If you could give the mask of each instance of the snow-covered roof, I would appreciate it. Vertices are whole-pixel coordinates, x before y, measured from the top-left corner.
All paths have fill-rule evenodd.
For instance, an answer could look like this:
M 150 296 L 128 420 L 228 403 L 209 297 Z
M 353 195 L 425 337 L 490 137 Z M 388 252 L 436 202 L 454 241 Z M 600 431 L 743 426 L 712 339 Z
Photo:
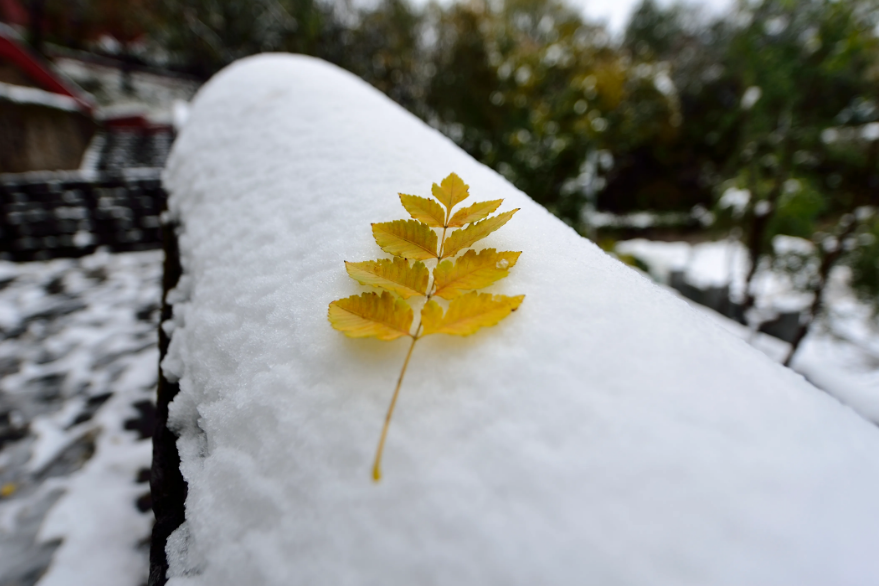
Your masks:
M 56 93 L 46 91 L 36 88 L 21 86 L 0 82 L 0 100 L 7 100 L 15 103 L 37 105 L 73 112 L 78 112 L 82 109 L 79 104 L 74 98 Z
M 879 575 L 879 428 L 719 327 L 680 300 L 606 254 L 435 131 L 347 72 L 312 58 L 275 55 L 246 59 L 229 67 L 201 89 L 165 172 L 172 213 L 181 222 L 180 245 L 184 276 L 173 295 L 172 345 L 163 367 L 166 375 L 180 380 L 181 392 L 170 407 L 187 486 L 186 522 L 168 541 L 172 584 L 457 584 L 679 584 L 868 585 Z M 475 200 L 505 198 L 502 209 L 522 208 L 509 224 L 483 241 L 486 247 L 524 251 L 509 277 L 493 286 L 493 292 L 527 295 L 519 311 L 499 325 L 466 338 L 433 336 L 419 342 L 411 361 L 389 435 L 381 484 L 370 481 L 372 455 L 406 349 L 406 341 L 351 340 L 329 327 L 326 304 L 364 289 L 346 276 L 342 262 L 379 258 L 369 224 L 404 217 L 397 192 L 429 195 L 430 185 L 454 171 L 466 181 Z

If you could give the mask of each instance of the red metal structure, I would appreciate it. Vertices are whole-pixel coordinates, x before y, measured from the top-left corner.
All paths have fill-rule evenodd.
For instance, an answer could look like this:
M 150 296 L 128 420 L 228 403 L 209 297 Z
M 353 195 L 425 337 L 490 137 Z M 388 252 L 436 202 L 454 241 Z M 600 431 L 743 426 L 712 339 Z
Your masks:
M 0 60 L 17 68 L 39 88 L 49 92 L 69 97 L 75 100 L 80 107 L 82 112 L 92 116 L 94 109 L 94 103 L 70 84 L 62 79 L 53 72 L 38 58 L 26 49 L 11 29 L 0 24 Z M 0 0 L 6 2 L 11 0 Z

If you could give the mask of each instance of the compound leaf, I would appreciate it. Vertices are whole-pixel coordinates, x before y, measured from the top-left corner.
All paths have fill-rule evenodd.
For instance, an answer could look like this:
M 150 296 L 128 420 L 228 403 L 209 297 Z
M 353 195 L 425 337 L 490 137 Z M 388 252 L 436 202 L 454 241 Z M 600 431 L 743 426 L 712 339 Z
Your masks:
M 353 262 L 345 262 L 347 273 L 354 279 L 364 285 L 379 287 L 399 295 L 405 299 L 413 296 L 426 294 L 429 278 L 429 271 L 425 265 L 419 261 L 411 265 L 408 260 L 398 257 L 393 259 L 380 259 L 375 261 Z
M 468 226 L 452 233 L 445 242 L 442 257 L 445 258 L 452 257 L 461 250 L 469 247 L 479 240 L 487 236 L 504 225 L 518 210 L 518 208 L 486 219 Z
M 475 203 L 468 207 L 461 209 L 454 214 L 450 220 L 448 226 L 451 227 L 462 227 L 466 225 L 483 219 L 495 211 L 502 203 L 504 199 L 495 200 Z
M 382 293 L 369 292 L 333 301 L 329 304 L 328 318 L 333 328 L 352 338 L 372 337 L 387 341 L 409 336 L 411 341 L 386 414 L 373 465 L 372 478 L 380 481 L 382 456 L 392 416 L 415 345 L 422 336 L 440 333 L 463 336 L 471 335 L 481 328 L 495 325 L 519 307 L 525 296 L 491 295 L 475 291 L 506 277 L 519 258 L 520 252 L 497 252 L 493 247 L 478 252 L 466 249 L 504 225 L 519 209 L 492 216 L 504 200 L 477 202 L 453 214 L 453 208 L 469 196 L 469 188 L 457 174 L 451 173 L 438 184 L 431 185 L 435 199 L 399 193 L 401 203 L 413 219 L 372 224 L 373 236 L 381 249 L 397 258 L 345 263 L 348 274 L 361 284 L 383 289 Z M 414 311 L 408 299 L 417 296 L 428 297 L 421 310 L 421 318 L 413 333 Z M 437 263 L 433 271 L 433 281 L 424 261 L 436 259 Z M 445 311 L 433 296 L 445 299 L 449 308 Z M 441 242 L 435 228 L 443 228 Z
M 329 306 L 328 317 L 332 327 L 353 338 L 375 337 L 381 340 L 388 341 L 410 335 L 410 330 L 413 319 L 413 311 L 407 303 L 384 291 L 380 296 L 376 293 L 370 292 L 352 296 L 331 302 Z
M 377 223 L 372 225 L 373 235 L 378 245 L 386 252 L 393 255 L 415 260 L 425 260 L 437 257 L 437 235 L 427 224 L 414 220 L 396 220 L 391 222 Z
M 407 211 L 411 217 L 424 223 L 431 227 L 443 227 L 445 224 L 446 214 L 440 205 L 434 200 L 413 195 L 402 194 L 399 194 L 403 206 Z
M 435 295 L 448 300 L 461 296 L 465 291 L 483 288 L 507 276 L 509 271 L 516 263 L 521 252 L 497 252 L 494 248 L 481 250 L 478 254 L 472 250 L 465 251 L 464 255 L 454 260 L 446 260 L 440 263 L 434 271 L 435 285 Z
M 435 182 L 432 186 L 432 194 L 449 210 L 469 196 L 469 188 L 457 174 L 451 172 L 438 186 Z
M 473 334 L 481 328 L 495 325 L 519 307 L 525 296 L 521 295 L 513 297 L 501 295 L 493 295 L 474 291 L 450 301 L 448 310 L 443 314 L 440 305 L 431 299 L 422 309 L 421 317 L 423 328 L 423 335 L 430 335 L 436 333 L 465 336 Z

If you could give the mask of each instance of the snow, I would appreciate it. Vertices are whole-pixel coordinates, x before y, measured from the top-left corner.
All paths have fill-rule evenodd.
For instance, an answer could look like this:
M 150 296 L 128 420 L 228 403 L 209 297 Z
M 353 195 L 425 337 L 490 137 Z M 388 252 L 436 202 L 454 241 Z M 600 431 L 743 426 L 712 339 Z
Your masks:
M 854 410 L 866 419 L 879 425 L 879 336 L 874 335 L 870 345 L 859 340 L 844 337 L 826 324 L 818 323 L 802 343 L 792 363 L 792 368 L 803 375 L 811 382 Z M 745 340 L 778 362 L 784 361 L 790 348 L 787 343 L 762 333 L 755 334 L 748 327 L 727 318 L 709 309 L 700 307 L 694 304 L 696 308 L 730 332 Z
M 718 203 L 719 208 L 728 208 L 732 209 L 734 216 L 739 218 L 743 215 L 750 200 L 751 196 L 750 190 L 730 187 L 722 195 Z
M 661 242 L 642 239 L 634 239 L 617 243 L 615 251 L 637 257 L 648 265 L 652 276 L 661 282 L 668 283 L 672 272 L 682 271 L 686 280 L 692 285 L 704 288 L 729 286 L 734 300 L 744 299 L 745 279 L 750 265 L 746 248 L 737 240 L 705 242 L 694 245 L 684 242 Z M 792 282 L 794 276 L 767 270 L 762 270 L 756 275 L 751 287 L 757 297 L 757 308 L 766 311 L 796 311 L 806 308 L 811 302 L 811 296 L 798 291 Z M 779 236 L 773 242 L 777 254 L 796 253 L 808 253 L 812 244 L 799 238 Z
M 849 270 L 841 265 L 833 271 L 825 294 L 830 310 L 828 315 L 813 326 L 794 358 L 792 368 L 872 422 L 879 424 L 879 329 L 871 318 L 871 309 L 856 299 L 848 285 Z M 738 241 L 705 242 L 694 245 L 683 242 L 660 242 L 637 239 L 617 243 L 617 252 L 634 256 L 644 262 L 659 282 L 668 284 L 671 271 L 681 271 L 688 283 L 704 288 L 723 286 L 731 283 L 734 294 L 741 297 L 748 265 L 746 251 Z M 764 265 L 755 277 L 754 288 L 758 295 L 758 308 L 765 317 L 783 311 L 800 311 L 811 305 L 811 297 L 795 289 L 792 275 L 775 272 Z M 754 335 L 749 328 L 711 311 L 705 311 L 706 315 L 734 334 L 748 341 L 778 362 L 783 362 L 789 351 L 789 344 L 764 335 Z M 772 241 L 777 254 L 810 254 L 814 244 L 799 238 L 779 236 Z
M 879 140 L 879 122 L 872 122 L 862 126 L 861 131 L 861 135 L 864 140 L 870 141 L 874 141 Z
M 588 216 L 587 220 L 590 226 L 598 228 L 646 228 L 660 226 L 684 225 L 691 216 L 685 213 L 667 213 L 635 212 L 627 214 L 616 214 L 600 211 L 593 211 Z
M 100 252 L 77 260 L 67 259 L 30 263 L 0 262 L 0 431 L 8 439 L 0 451 L 0 486 L 12 487 L 10 496 L 0 499 L 0 583 L 63 586 L 85 584 L 92 586 L 141 586 L 147 577 L 147 554 L 145 546 L 153 521 L 152 513 L 139 511 L 135 502 L 150 491 L 142 475 L 150 467 L 151 441 L 129 427 L 140 418 L 136 404 L 149 404 L 154 398 L 157 371 L 156 323 L 160 297 L 161 251 L 115 254 Z
M 185 524 L 168 540 L 172 586 L 246 584 L 728 584 L 867 585 L 879 574 L 879 499 L 879 430 L 795 373 L 775 363 L 656 284 L 607 255 L 443 137 L 355 77 L 320 61 L 300 56 L 264 55 L 234 63 L 199 91 L 165 172 L 172 213 L 181 224 L 181 259 L 186 277 L 175 292 L 171 350 L 162 368 L 182 386 L 170 409 L 188 489 Z M 397 192 L 422 194 L 452 170 L 465 178 L 475 199 L 506 198 L 501 210 L 521 207 L 514 220 L 482 242 L 487 247 L 524 251 L 510 277 L 492 287 L 493 292 L 528 295 L 519 311 L 499 325 L 468 338 L 428 337 L 416 346 L 388 438 L 382 483 L 370 482 L 371 459 L 407 343 L 347 339 L 327 324 L 327 303 L 362 290 L 344 272 L 343 261 L 378 258 L 368 224 L 403 217 Z
M 15 103 L 45 106 L 56 109 L 74 112 L 79 112 L 81 108 L 80 104 L 73 98 L 68 96 L 46 91 L 36 88 L 21 86 L 0 82 L 0 99 L 7 100 Z

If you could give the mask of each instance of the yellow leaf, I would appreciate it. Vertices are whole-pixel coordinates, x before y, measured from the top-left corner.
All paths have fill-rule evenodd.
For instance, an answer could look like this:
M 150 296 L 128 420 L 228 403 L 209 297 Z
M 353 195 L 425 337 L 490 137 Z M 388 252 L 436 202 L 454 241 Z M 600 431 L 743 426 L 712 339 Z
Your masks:
M 378 223 L 372 224 L 373 234 L 378 245 L 386 252 L 393 255 L 415 260 L 425 260 L 437 257 L 437 235 L 427 224 L 414 220 L 396 220 L 391 222 Z
M 518 208 L 486 219 L 454 232 L 449 236 L 445 242 L 442 257 L 445 258 L 454 256 L 461 250 L 469 247 L 479 240 L 487 236 L 504 225 L 518 210 Z
M 429 278 L 429 272 L 425 265 L 420 261 L 411 266 L 408 260 L 401 258 L 396 258 L 354 263 L 345 261 L 347 273 L 354 279 L 364 285 L 379 287 L 398 294 L 405 299 L 417 295 L 426 295 Z
M 434 183 L 432 186 L 432 194 L 449 210 L 469 196 L 469 188 L 457 174 L 451 173 L 438 185 Z
M 481 220 L 486 217 L 497 209 L 503 201 L 501 198 L 500 200 L 495 200 L 483 202 L 478 202 L 466 208 L 461 209 L 453 215 L 448 224 L 449 227 L 461 227 L 474 222 Z
M 11 496 L 15 493 L 17 489 L 17 485 L 11 482 L 3 485 L 0 489 L 0 498 L 6 498 Z
M 417 196 L 404 194 L 399 194 L 403 206 L 413 219 L 426 223 L 429 227 L 443 227 L 445 224 L 446 214 L 438 203 L 434 200 Z
M 433 300 L 429 300 L 422 308 L 421 313 L 421 322 L 422 332 L 419 337 L 436 333 L 441 325 L 443 316 L 443 311 L 440 305 Z
M 513 297 L 480 293 L 474 291 L 450 301 L 448 309 L 444 316 L 440 306 L 435 301 L 431 300 L 423 307 L 421 315 L 424 336 L 436 333 L 465 336 L 472 334 L 481 328 L 495 325 L 520 306 L 525 296 L 521 295 Z
M 432 184 L 432 194 L 437 200 L 399 193 L 401 203 L 413 219 L 372 224 L 373 235 L 381 249 L 397 258 L 345 263 L 348 274 L 361 284 L 382 288 L 382 293 L 370 292 L 337 300 L 329 303 L 328 318 L 332 327 L 353 338 L 373 337 L 382 340 L 394 340 L 408 335 L 411 340 L 390 401 L 373 462 L 372 477 L 377 482 L 381 477 L 381 462 L 392 417 L 416 343 L 422 336 L 438 333 L 467 336 L 482 328 L 495 325 L 520 306 L 525 295 L 512 297 L 479 293 L 475 290 L 489 285 L 506 276 L 520 256 L 520 252 L 498 252 L 492 248 L 478 252 L 466 249 L 504 225 L 519 210 L 513 210 L 491 217 L 504 200 L 478 202 L 453 214 L 455 206 L 469 197 L 469 188 L 458 175 L 452 173 L 438 184 Z M 420 323 L 413 328 L 414 311 L 408 300 L 418 296 L 424 297 Z M 431 284 L 431 274 L 423 261 L 437 259 Z M 447 310 L 433 299 L 434 295 L 446 299 Z M 438 237 L 437 228 L 442 228 L 442 241 Z
M 435 283 L 435 290 L 434 295 L 450 300 L 460 296 L 466 291 L 483 288 L 507 276 L 509 269 L 515 265 L 521 252 L 497 252 L 494 248 L 482 250 L 478 253 L 470 249 L 465 254 L 454 261 L 446 260 L 440 263 L 434 271 Z
M 380 295 L 370 292 L 352 296 L 331 302 L 329 306 L 328 318 L 332 326 L 351 338 L 375 337 L 381 340 L 390 341 L 409 334 L 413 318 L 413 312 L 407 303 L 385 291 Z

